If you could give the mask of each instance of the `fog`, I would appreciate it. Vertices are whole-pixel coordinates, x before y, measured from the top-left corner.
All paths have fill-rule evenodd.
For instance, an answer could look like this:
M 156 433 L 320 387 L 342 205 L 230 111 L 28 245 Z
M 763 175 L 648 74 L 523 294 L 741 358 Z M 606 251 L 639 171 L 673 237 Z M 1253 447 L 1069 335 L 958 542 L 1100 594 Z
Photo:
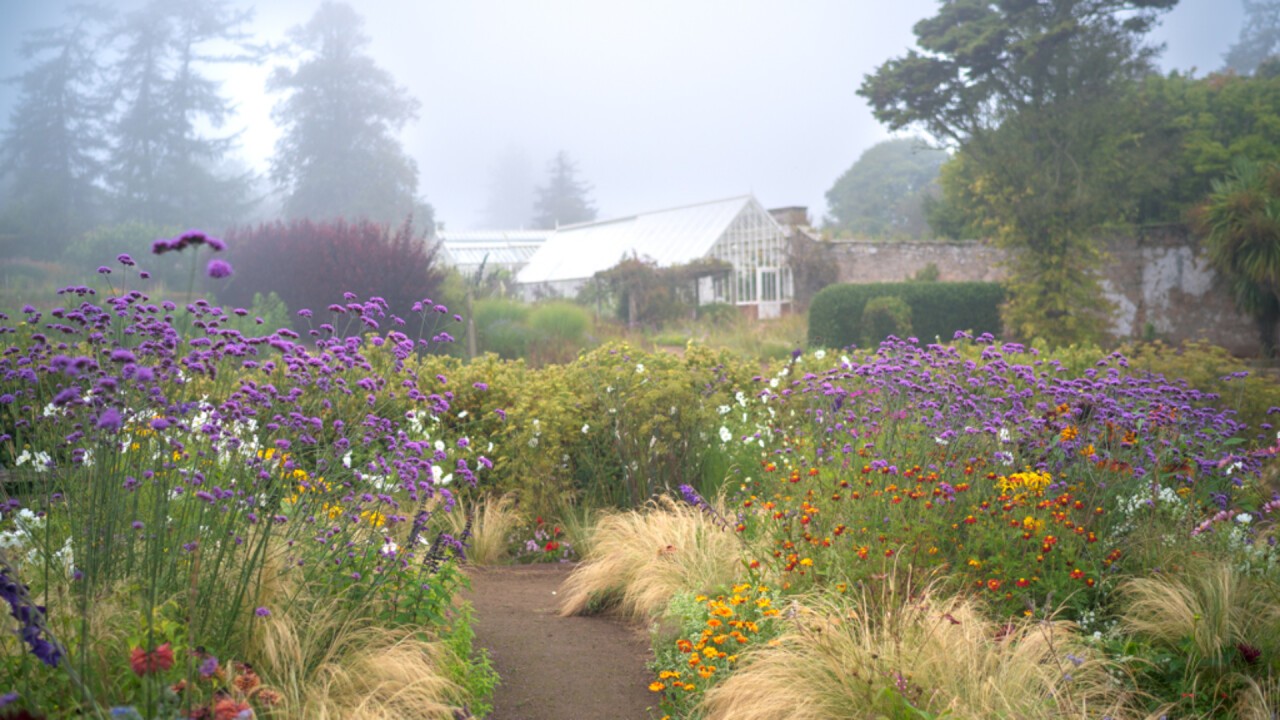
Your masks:
M 485 226 L 494 186 L 510 193 L 509 171 L 527 174 L 516 185 L 544 181 L 547 162 L 561 149 L 573 158 L 603 218 L 752 192 L 767 206 L 804 205 L 820 220 L 826 191 L 863 150 L 890 136 L 855 92 L 864 75 L 912 45 L 912 24 L 935 13 L 934 0 L 724 0 L 620 2 L 609 0 L 486 0 L 471 2 L 368 0 L 353 6 L 365 19 L 374 59 L 422 103 L 419 115 L 399 136 L 420 169 L 419 191 L 435 209 L 435 221 L 457 231 Z M 1149 39 L 1168 46 L 1159 61 L 1164 69 L 1211 71 L 1221 67 L 1221 56 L 1238 35 L 1243 13 L 1239 0 L 1183 0 Z M 238 106 L 229 130 L 242 130 L 237 154 L 258 172 L 266 171 L 278 133 L 270 117 L 275 98 L 264 91 L 265 78 L 275 60 L 260 67 L 224 70 L 224 91 Z M 62 22 L 65 3 L 0 0 L 0 75 L 13 76 L 25 68 L 16 50 L 27 30 Z M 287 28 L 307 21 L 318 2 L 257 2 L 253 33 L 264 41 L 281 42 Z M 11 84 L 0 91 L 0 120 L 7 122 L 17 92 Z

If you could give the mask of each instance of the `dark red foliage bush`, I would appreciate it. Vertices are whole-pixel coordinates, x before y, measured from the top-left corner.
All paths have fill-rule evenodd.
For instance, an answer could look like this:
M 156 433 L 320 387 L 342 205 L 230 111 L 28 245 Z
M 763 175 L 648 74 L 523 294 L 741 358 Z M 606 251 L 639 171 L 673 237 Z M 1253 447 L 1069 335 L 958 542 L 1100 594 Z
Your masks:
M 349 222 L 340 219 L 320 222 L 308 220 L 279 221 L 231 231 L 225 238 L 235 274 L 217 296 L 225 305 L 250 307 L 255 293 L 275 292 L 293 313 L 308 308 L 321 317 L 330 304 L 344 303 L 343 292 L 356 293 L 363 301 L 375 295 L 386 300 L 391 312 L 406 318 L 415 302 L 434 295 L 443 277 L 435 262 L 435 248 L 425 233 L 414 231 L 411 218 L 397 228 L 364 220 Z

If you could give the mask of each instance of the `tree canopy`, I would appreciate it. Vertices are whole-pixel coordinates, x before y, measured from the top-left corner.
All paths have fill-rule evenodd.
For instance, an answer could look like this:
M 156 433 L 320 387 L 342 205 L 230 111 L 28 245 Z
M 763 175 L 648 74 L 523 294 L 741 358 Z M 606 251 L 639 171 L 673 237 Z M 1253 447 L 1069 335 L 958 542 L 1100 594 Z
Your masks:
M 866 150 L 825 194 L 830 215 L 826 223 L 829 228 L 859 236 L 917 238 L 927 236 L 929 228 L 925 219 L 924 200 L 932 193 L 936 192 L 938 172 L 948 156 L 945 151 L 927 146 L 921 139 L 903 138 L 883 141 Z
M 1123 215 L 1131 184 L 1143 181 L 1132 170 L 1151 157 L 1154 149 L 1131 130 L 1134 111 L 1120 102 L 1149 68 L 1153 50 L 1141 45 L 1142 36 L 1176 0 L 944 0 L 938 14 L 915 25 L 918 48 L 883 64 L 864 81 L 858 92 L 869 100 L 876 116 L 894 130 L 918 125 L 940 140 L 957 146 L 965 158 L 972 203 L 998 243 L 1011 248 L 1009 298 L 1005 308 L 1006 329 L 1021 337 L 1042 336 L 1060 344 L 1097 336 L 1106 307 L 1094 272 L 1102 257 L 1086 232 Z
M 332 217 L 365 218 L 382 222 L 399 222 L 412 213 L 420 222 L 430 228 L 430 209 L 417 198 L 418 168 L 395 135 L 416 116 L 421 105 L 365 52 L 371 39 L 363 32 L 363 20 L 348 4 L 324 2 L 309 22 L 290 31 L 290 39 L 305 57 L 294 67 L 278 67 L 269 78 L 268 89 L 285 95 L 272 113 L 283 129 L 271 167 L 271 177 L 284 194 L 284 211 L 288 217 Z

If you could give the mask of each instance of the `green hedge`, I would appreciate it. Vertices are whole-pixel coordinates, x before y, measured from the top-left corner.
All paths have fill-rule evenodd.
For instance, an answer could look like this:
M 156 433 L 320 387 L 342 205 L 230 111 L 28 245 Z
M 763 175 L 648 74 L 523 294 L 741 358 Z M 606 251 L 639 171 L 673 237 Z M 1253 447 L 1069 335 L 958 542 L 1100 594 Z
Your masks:
M 808 343 L 815 347 L 841 347 L 860 342 L 864 334 L 862 320 L 865 306 L 869 300 L 883 296 L 899 297 L 909 305 L 915 336 L 927 341 L 936 339 L 951 340 L 956 330 L 969 330 L 976 333 L 989 332 L 997 335 L 1000 331 L 999 305 L 1004 301 L 1004 290 L 999 284 L 978 282 L 902 282 L 898 283 L 848 284 L 827 286 L 815 296 L 810 306 Z

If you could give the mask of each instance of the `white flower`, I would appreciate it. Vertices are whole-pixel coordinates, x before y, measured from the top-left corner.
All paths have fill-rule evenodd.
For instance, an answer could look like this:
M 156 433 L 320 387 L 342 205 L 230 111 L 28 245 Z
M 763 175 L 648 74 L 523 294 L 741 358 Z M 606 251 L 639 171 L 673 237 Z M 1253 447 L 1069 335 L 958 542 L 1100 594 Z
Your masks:
M 434 442 L 434 447 L 436 451 L 441 452 L 445 450 L 445 445 L 442 440 L 438 440 Z
M 1234 518 L 1236 523 L 1243 524 L 1248 524 L 1253 520 L 1252 516 L 1248 513 L 1241 513 Z
M 950 443 L 947 440 L 939 436 L 935 436 L 935 443 L 942 446 L 946 446 Z
M 460 419 L 467 417 L 469 413 L 467 410 L 464 410 L 459 413 L 457 417 Z
M 1226 473 L 1228 476 L 1233 474 L 1235 471 L 1242 470 L 1244 466 L 1242 461 L 1237 461 L 1226 468 Z
M 590 429 L 589 424 L 584 424 L 581 429 L 582 434 L 588 434 Z
M 731 410 L 730 406 L 726 405 L 722 405 L 717 408 L 719 415 L 723 415 L 727 414 Z
M 826 356 L 826 352 L 823 348 L 818 350 L 813 353 L 815 359 L 820 360 L 824 359 Z
M 398 549 L 398 545 L 393 541 L 388 538 L 379 552 L 385 557 L 394 557 Z
M 726 426 L 722 426 L 719 431 L 720 439 L 721 437 L 722 442 L 729 442 L 732 438 L 732 434 Z
M 747 403 L 746 396 L 742 391 L 738 391 L 735 395 L 736 400 L 740 406 L 745 407 Z
M 645 371 L 645 367 L 643 363 L 637 363 L 636 368 L 636 372 L 639 374 L 643 374 Z
M 436 484 L 440 484 L 443 476 L 443 471 L 441 467 L 433 464 L 431 467 L 431 471 L 433 482 Z
M 349 451 L 344 454 L 341 461 L 344 468 L 349 469 L 352 467 L 352 453 L 353 452 Z
M 999 431 L 998 435 L 999 441 L 1003 443 L 1007 443 L 1011 441 L 1011 435 L 1008 429 L 1002 427 Z
M 777 388 L 779 384 L 779 380 L 777 377 L 771 378 L 771 379 L 769 384 L 771 388 Z

